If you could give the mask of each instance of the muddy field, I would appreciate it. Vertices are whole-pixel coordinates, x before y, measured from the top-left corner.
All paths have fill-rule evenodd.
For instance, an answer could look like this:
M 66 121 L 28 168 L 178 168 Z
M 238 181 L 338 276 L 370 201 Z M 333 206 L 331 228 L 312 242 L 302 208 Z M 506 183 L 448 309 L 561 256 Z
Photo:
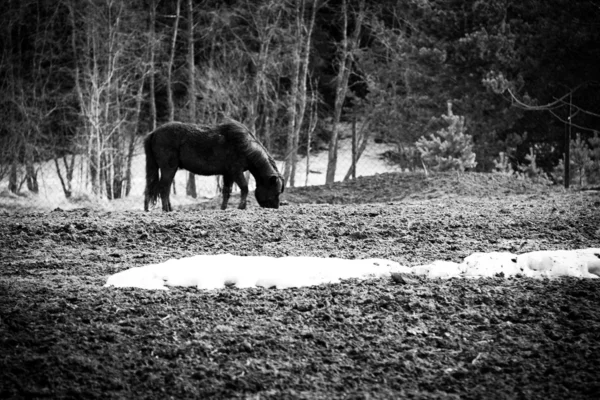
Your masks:
M 503 278 L 431 280 L 412 277 L 400 283 L 387 278 L 296 289 L 227 289 L 211 291 L 175 287 L 166 292 L 102 287 L 110 274 L 132 267 L 196 254 L 291 255 L 355 258 L 386 258 L 411 266 L 439 259 L 459 262 L 474 251 L 508 251 L 519 253 L 536 250 L 600 247 L 600 195 L 596 192 L 568 191 L 494 175 L 454 175 L 386 174 L 334 186 L 285 190 L 286 205 L 277 210 L 262 210 L 251 201 L 248 210 L 214 210 L 218 200 L 164 214 L 156 208 L 147 214 L 140 210 L 109 212 L 87 209 L 33 213 L 0 209 L 0 398 L 171 398 L 330 399 L 334 398 L 491 399 L 596 399 L 600 397 L 600 280 Z

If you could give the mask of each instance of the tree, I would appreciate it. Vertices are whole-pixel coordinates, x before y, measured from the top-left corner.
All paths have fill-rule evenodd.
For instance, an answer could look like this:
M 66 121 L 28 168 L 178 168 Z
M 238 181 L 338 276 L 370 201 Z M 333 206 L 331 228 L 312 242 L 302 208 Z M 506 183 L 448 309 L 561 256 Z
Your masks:
M 590 154 L 589 152 L 590 159 L 588 165 L 588 170 L 589 174 L 588 179 L 588 183 L 596 184 L 600 184 L 600 135 L 596 130 L 593 137 L 588 140 L 590 145 Z
M 65 195 L 65 198 L 70 199 L 73 194 L 73 188 L 72 184 L 74 168 L 75 160 L 75 155 L 71 153 L 70 157 L 65 154 L 62 158 L 64 170 L 64 175 L 59 162 L 59 158 L 55 156 L 54 161 L 58 177 L 61 183 L 61 186 Z
M 529 142 L 523 146 L 522 156 L 531 143 L 547 143 L 549 148 L 559 149 L 545 156 L 541 163 L 546 171 L 556 164 L 557 158 L 570 156 L 569 145 L 572 139 L 570 132 L 572 128 L 578 129 L 584 137 L 590 138 L 600 118 L 598 87 L 599 71 L 590 61 L 600 57 L 600 50 L 595 44 L 600 38 L 600 34 L 595 26 L 600 10 L 594 2 L 569 2 L 565 0 L 553 0 L 545 2 L 531 0 L 526 2 L 509 2 L 506 29 L 515 37 L 510 52 L 502 64 L 490 65 L 483 81 L 492 93 L 501 94 L 506 108 L 519 110 L 521 118 L 513 120 L 513 128 L 529 131 Z M 567 175 L 570 162 L 566 162 L 566 171 Z M 545 113 L 551 118 L 543 118 Z M 564 180 L 568 185 L 569 179 Z
M 176 46 L 179 26 L 181 5 L 181 0 L 177 0 L 175 17 L 169 50 L 169 56 L 166 67 L 166 86 L 167 94 L 168 116 L 168 121 L 171 122 L 175 120 L 175 105 L 173 95 L 173 68 L 175 60 Z
M 187 39 L 188 43 L 188 58 L 187 62 L 188 74 L 188 90 L 189 106 L 188 104 L 189 120 L 190 123 L 196 123 L 196 88 L 195 84 L 194 37 L 194 13 L 193 2 L 192 0 L 188 0 L 187 4 L 188 6 L 188 35 Z M 197 195 L 195 176 L 191 171 L 188 174 L 188 178 L 186 188 L 186 194 L 196 199 Z
M 72 54 L 76 64 L 74 68 L 74 82 L 82 124 L 81 145 L 87 155 L 89 174 L 92 192 L 99 196 L 103 191 L 108 199 L 121 198 L 127 189 L 123 184 L 127 176 L 125 169 L 132 154 L 127 152 L 125 132 L 135 132 L 138 127 L 137 110 L 131 105 L 138 104 L 143 88 L 143 81 L 149 72 L 149 63 L 145 61 L 147 38 L 134 27 L 145 22 L 139 18 L 144 15 L 129 7 L 134 7 L 136 3 L 106 3 L 99 1 L 91 1 L 87 3 L 79 3 L 72 1 L 69 4 L 72 32 L 71 40 Z
M 371 137 L 375 136 L 387 142 L 396 143 L 399 149 L 413 146 L 414 142 L 428 125 L 437 108 L 431 106 L 433 90 L 428 87 L 435 85 L 432 78 L 445 60 L 445 54 L 435 47 L 431 49 L 420 47 L 407 33 L 408 27 L 404 25 L 402 17 L 404 11 L 393 8 L 391 12 L 374 12 L 372 17 L 364 23 L 370 45 L 358 51 L 354 59 L 356 70 L 360 72 L 362 79 L 368 90 L 362 97 L 352 92 L 348 95 L 351 105 L 345 109 L 356 122 L 352 129 L 353 161 L 344 179 L 347 179 L 356 172 L 356 164 L 364 151 Z
M 568 173 L 565 167 L 565 162 L 566 158 L 560 160 L 554 171 L 554 176 L 557 181 L 562 182 L 567 186 L 563 179 L 568 179 L 572 182 L 576 177 L 579 185 L 582 186 L 585 184 L 596 184 L 600 182 L 600 137 L 597 132 L 594 132 L 594 136 L 586 141 L 582 137 L 581 133 L 577 133 L 576 138 L 570 142 L 571 153 L 569 159 L 571 166 Z
M 339 124 L 348 88 L 348 84 L 355 53 L 358 47 L 360 34 L 365 13 L 365 4 L 364 0 L 360 1 L 359 9 L 355 13 L 354 29 L 350 38 L 348 35 L 348 28 L 350 16 L 350 11 L 348 5 L 348 0 L 342 0 L 342 9 L 341 11 L 343 20 L 341 48 L 341 52 L 338 64 L 338 72 L 336 84 L 336 91 L 332 125 L 332 132 L 329 145 L 327 171 L 326 174 L 326 184 L 330 185 L 334 182 L 337 162 L 338 141 L 339 133 Z
M 61 105 L 63 95 L 57 78 L 61 76 L 63 56 L 60 51 L 61 39 L 60 28 L 64 26 L 65 10 L 61 3 L 27 2 L 10 1 L 3 5 L 0 15 L 2 22 L 2 50 L 0 66 L 0 111 L 3 117 L 0 123 L 0 141 L 3 151 L 0 170 L 0 175 L 9 174 L 9 191 L 17 192 L 24 182 L 30 192 L 39 192 L 38 172 L 39 163 L 47 157 L 53 136 L 50 129 L 56 120 L 56 111 Z
M 7 0 L 0 10 L 0 113 L 0 139 L 2 159 L 0 171 L 13 191 L 26 186 L 36 191 L 41 161 L 56 159 L 64 180 L 64 194 L 72 192 L 68 171 L 72 154 L 82 154 L 86 159 L 85 182 L 90 191 L 114 199 L 132 191 L 131 161 L 142 131 L 149 131 L 161 120 L 188 120 L 215 123 L 226 115 L 246 123 L 271 152 L 287 161 L 286 176 L 293 183 L 296 153 L 308 135 L 308 143 L 329 140 L 327 180 L 334 181 L 341 121 L 354 121 L 352 166 L 345 175 L 352 176 L 363 147 L 374 138 L 398 145 L 398 150 L 414 148 L 414 142 L 423 135 L 441 129 L 439 118 L 447 98 L 453 102 L 454 112 L 466 118 L 479 170 L 493 170 L 493 157 L 506 148 L 513 134 L 525 138 L 508 157 L 514 166 L 525 162 L 532 147 L 539 167 L 549 171 L 564 156 L 570 156 L 571 130 L 575 130 L 588 145 L 600 120 L 600 71 L 593 62 L 600 57 L 600 32 L 596 27 L 600 9 L 594 2 L 573 2 L 566 0 L 449 0 L 384 0 L 369 3 L 357 0 L 279 2 L 275 0 L 205 1 L 190 12 L 190 2 L 145 0 L 123 2 L 100 0 L 75 1 Z M 307 120 L 318 111 L 320 121 L 332 121 L 331 139 Z M 184 34 L 181 30 L 181 13 L 189 16 Z
M 437 171 L 457 170 L 462 172 L 466 169 L 473 169 L 476 165 L 475 154 L 472 150 L 473 147 L 472 136 L 465 134 L 465 120 L 463 116 L 454 115 L 452 111 L 452 103 L 448 101 L 447 115 L 442 115 L 442 119 L 448 124 L 448 128 L 443 128 L 439 130 L 434 134 L 430 134 L 430 138 L 422 137 L 416 142 L 416 146 L 421 154 L 421 158 L 426 166 Z
M 311 11 L 308 23 L 304 21 L 305 10 L 307 5 L 305 0 L 301 0 L 296 3 L 295 17 L 295 38 L 293 47 L 293 70 L 291 84 L 291 90 L 288 108 L 288 130 L 286 156 L 286 161 L 284 171 L 284 181 L 289 183 L 291 187 L 295 186 L 295 182 L 297 158 L 300 130 L 302 126 L 306 109 L 307 101 L 307 83 L 309 72 L 309 58 L 311 46 L 311 38 L 315 22 L 316 15 L 319 5 L 318 0 L 312 3 Z
M 150 111 L 150 130 L 152 131 L 156 129 L 157 123 L 157 119 L 156 100 L 155 95 L 156 91 L 155 74 L 155 49 L 157 41 L 156 34 L 156 0 L 150 0 L 150 4 L 149 33 L 149 69 L 148 73 L 149 79 Z M 178 8 L 179 6 L 179 0 L 178 1 Z

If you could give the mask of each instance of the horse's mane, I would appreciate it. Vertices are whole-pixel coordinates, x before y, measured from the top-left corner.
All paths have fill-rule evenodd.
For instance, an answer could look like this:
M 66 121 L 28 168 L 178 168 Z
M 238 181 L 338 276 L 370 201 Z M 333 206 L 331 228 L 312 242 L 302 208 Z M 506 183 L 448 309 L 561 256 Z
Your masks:
M 229 119 L 220 126 L 227 131 L 227 134 L 228 139 L 233 141 L 244 154 L 246 154 L 251 162 L 256 165 L 261 164 L 266 156 L 270 165 L 283 182 L 283 178 L 278 169 L 275 161 L 265 147 L 251 131 L 244 125 L 237 121 Z M 252 143 L 256 143 L 258 145 L 259 149 L 253 146 Z M 250 141 L 245 139 L 246 134 L 250 139 Z

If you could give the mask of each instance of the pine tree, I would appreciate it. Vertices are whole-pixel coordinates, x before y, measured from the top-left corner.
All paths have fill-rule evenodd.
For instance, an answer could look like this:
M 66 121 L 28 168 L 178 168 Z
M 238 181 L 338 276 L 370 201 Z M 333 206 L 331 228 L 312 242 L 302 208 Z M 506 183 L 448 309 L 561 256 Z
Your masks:
M 591 147 L 589 154 L 589 162 L 587 167 L 588 177 L 588 183 L 592 184 L 596 184 L 600 183 L 600 137 L 598 132 L 596 130 L 593 137 L 588 140 Z
M 473 151 L 473 143 L 472 136 L 465 133 L 465 121 L 464 116 L 454 115 L 452 111 L 452 104 L 449 100 L 447 114 L 442 116 L 443 120 L 448 123 L 448 127 L 440 129 L 434 134 L 430 134 L 429 139 L 423 136 L 416 142 L 416 146 L 421 154 L 421 158 L 425 165 L 430 168 L 437 171 L 458 170 L 462 172 L 467 169 L 474 168 L 477 164 L 475 160 L 476 155 Z
M 547 175 L 538 165 L 536 152 L 533 147 L 529 147 L 529 153 L 525 157 L 525 162 L 527 163 L 517 165 L 518 176 L 526 177 L 533 181 L 538 182 L 548 182 L 548 178 Z
M 513 175 L 514 171 L 511 164 L 510 159 L 506 152 L 499 152 L 499 158 L 493 160 L 494 164 L 494 168 L 495 172 L 502 174 L 509 175 Z
M 570 158 L 572 162 L 571 163 L 574 168 L 575 175 L 578 177 L 580 187 L 584 182 L 584 178 L 586 174 L 586 169 L 588 169 L 590 165 L 590 150 L 585 140 L 581 138 L 581 134 L 577 132 L 576 136 L 576 140 L 571 140 L 570 152 L 571 150 Z
M 600 183 L 600 137 L 597 132 L 594 132 L 594 136 L 586 140 L 582 138 L 580 133 L 577 133 L 576 138 L 571 140 L 570 147 L 570 183 L 576 180 L 580 186 Z M 563 183 L 564 178 L 564 160 L 560 159 L 552 174 L 555 178 L 557 182 Z

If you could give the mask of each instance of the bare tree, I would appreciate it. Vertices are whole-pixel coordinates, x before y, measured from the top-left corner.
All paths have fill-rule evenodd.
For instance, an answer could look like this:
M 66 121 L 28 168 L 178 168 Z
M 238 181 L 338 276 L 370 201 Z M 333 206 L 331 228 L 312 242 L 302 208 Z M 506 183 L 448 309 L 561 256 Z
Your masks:
M 370 135 L 370 131 L 369 126 L 370 119 L 368 117 L 360 124 L 360 128 L 357 130 L 357 125 L 356 116 L 354 116 L 352 130 L 352 160 L 351 165 L 348 170 L 344 178 L 344 182 L 345 181 L 352 177 L 352 179 L 356 179 L 356 167 L 359 160 L 367 146 Z
M 149 64 L 147 74 L 149 78 L 150 104 L 150 130 L 155 130 L 157 125 L 156 102 L 155 96 L 156 86 L 155 80 L 156 68 L 155 58 L 157 44 L 160 40 L 156 33 L 156 0 L 151 0 L 149 15 L 148 56 Z M 143 72 L 139 78 L 139 84 L 135 96 L 135 105 L 132 123 L 134 128 L 129 130 L 126 160 L 126 179 L 125 195 L 127 196 L 131 193 L 132 179 L 132 162 L 135 155 L 135 149 L 138 142 L 138 137 L 137 133 L 139 129 L 141 110 L 144 98 L 143 88 L 146 81 L 146 74 Z M 167 85 L 169 100 L 172 101 L 172 96 L 170 82 Z M 171 67 L 169 65 L 168 72 L 169 79 Z M 179 14 L 179 8 L 176 13 Z M 180 1 L 178 0 L 178 8 Z
M 310 172 L 310 154 L 311 148 L 312 136 L 317 125 L 318 119 L 318 97 L 317 92 L 311 84 L 311 93 L 310 110 L 308 124 L 306 144 L 306 157 L 305 180 L 305 186 L 309 185 L 308 184 L 308 180 Z
M 170 52 L 168 61 L 167 66 L 167 101 L 168 107 L 169 121 L 174 121 L 175 117 L 175 107 L 173 97 L 173 79 L 172 74 L 175 57 L 176 45 L 178 33 L 180 17 L 181 0 L 177 0 L 175 20 L 174 22 L 173 31 L 170 47 Z
M 354 30 L 350 38 L 348 35 L 348 27 L 350 11 L 346 0 L 342 1 L 342 13 L 343 19 L 341 51 L 340 59 L 338 65 L 338 73 L 336 83 L 336 96 L 335 100 L 332 133 L 329 146 L 327 172 L 326 173 L 326 184 L 330 185 L 334 182 L 337 162 L 338 141 L 339 133 L 339 123 L 348 87 L 348 83 L 354 57 L 354 53 L 358 46 L 360 33 L 365 13 L 365 4 L 364 0 L 360 1 L 359 9 L 354 14 Z
M 139 121 L 139 112 L 143 82 L 149 71 L 147 44 L 148 40 L 145 35 L 135 28 L 136 23 L 143 23 L 145 15 L 141 15 L 127 8 L 127 4 L 122 2 L 102 2 L 98 0 L 84 3 L 69 2 L 72 28 L 72 49 L 75 61 L 75 89 L 79 103 L 80 114 L 83 125 L 83 149 L 87 155 L 88 169 L 92 192 L 98 195 L 104 194 L 110 199 L 119 198 L 130 191 L 130 184 L 124 185 L 125 180 L 131 180 L 130 161 L 133 154 L 131 147 Z M 129 142 L 126 135 L 129 131 Z
M 306 1 L 302 0 L 296 2 L 295 19 L 295 41 L 296 45 L 293 48 L 293 69 L 290 100 L 288 108 L 288 133 L 287 138 L 286 161 L 284 171 L 284 179 L 291 187 L 295 186 L 295 181 L 299 135 L 303 123 L 307 100 L 307 90 L 308 68 L 311 45 L 311 39 L 317 11 L 319 5 L 317 0 L 312 3 L 312 9 L 308 23 L 304 20 L 305 10 L 307 6 Z
M 143 89 L 145 80 L 143 75 L 139 80 L 139 85 L 137 90 L 137 94 L 135 98 L 135 110 L 133 120 L 134 129 L 130 129 L 129 134 L 129 138 L 127 154 L 126 175 L 126 180 L 125 195 L 129 196 L 132 184 L 132 164 L 138 137 L 136 133 L 140 123 L 140 117 L 143 100 Z
M 188 0 L 188 77 L 189 115 L 189 121 L 192 123 L 196 123 L 196 97 L 195 74 L 194 49 L 194 15 L 193 2 L 192 0 Z M 186 194 L 196 199 L 197 195 L 195 176 L 192 172 L 188 172 L 188 178 L 186 188 Z
M 72 182 L 74 169 L 75 155 L 71 154 L 70 156 L 64 155 L 62 158 L 63 164 L 65 171 L 63 176 L 59 162 L 59 158 L 55 156 L 54 161 L 57 173 L 66 198 L 68 199 L 72 197 L 73 191 Z
M 151 124 L 150 129 L 152 130 L 156 129 L 157 121 L 157 117 L 155 93 L 156 89 L 155 78 L 155 49 L 157 40 L 156 39 L 156 0 L 151 0 L 150 3 L 149 39 L 150 43 L 149 50 L 150 54 L 149 61 L 149 74 L 150 110 L 150 114 Z
M 51 147 L 50 139 L 52 135 L 49 122 L 61 99 L 57 91 L 56 74 L 60 68 L 57 64 L 57 50 L 61 44 L 56 38 L 55 30 L 62 22 L 61 17 L 62 4 L 31 2 L 9 2 L 2 11 L 9 22 L 5 27 L 6 39 L 0 59 L 0 75 L 4 77 L 0 83 L 0 113 L 3 117 L 0 123 L 0 134 L 4 137 L 2 141 L 3 155 L 2 160 L 5 165 L 9 165 L 9 190 L 18 191 L 24 182 L 30 192 L 39 192 L 38 174 L 40 167 L 40 162 L 54 151 Z
M 255 71 L 252 81 L 247 90 L 248 95 L 243 101 L 248 104 L 248 114 L 245 119 L 246 124 L 254 133 L 257 129 L 260 117 L 267 111 L 274 94 L 273 86 L 268 74 L 278 70 L 278 63 L 275 57 L 282 50 L 278 46 L 283 29 L 282 25 L 284 17 L 284 5 L 277 1 L 270 0 L 260 4 L 247 0 L 245 4 L 246 8 L 240 11 L 240 18 L 246 18 L 251 20 L 253 32 L 243 32 L 244 36 L 237 31 L 237 27 L 231 27 L 231 32 L 237 38 L 237 43 L 248 58 Z M 247 41 L 257 41 L 258 51 L 247 46 Z M 254 34 L 255 38 L 248 37 Z

